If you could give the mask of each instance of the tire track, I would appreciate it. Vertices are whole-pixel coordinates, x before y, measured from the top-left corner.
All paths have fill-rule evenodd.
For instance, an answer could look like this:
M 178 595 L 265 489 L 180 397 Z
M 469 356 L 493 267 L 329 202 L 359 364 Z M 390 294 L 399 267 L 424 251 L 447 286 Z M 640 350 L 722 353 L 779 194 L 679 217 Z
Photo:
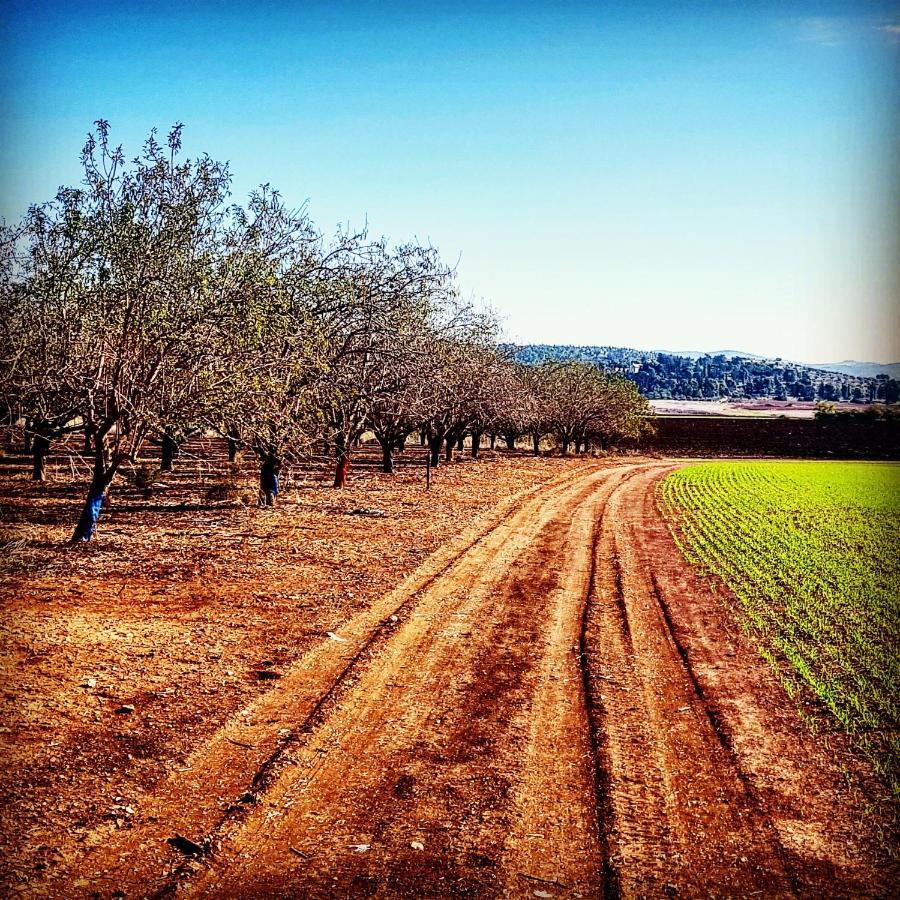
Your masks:
M 598 896 L 606 890 L 607 854 L 598 817 L 595 748 L 590 722 L 583 661 L 583 623 L 596 566 L 595 549 L 605 506 L 611 494 L 643 469 L 634 468 L 609 478 L 572 512 L 567 528 L 563 569 L 555 591 L 546 598 L 548 625 L 540 670 L 528 713 L 530 720 L 528 751 L 521 771 L 504 862 L 507 875 L 507 892 L 514 895 L 517 877 L 533 878 L 546 886 L 583 891 L 586 896 Z M 580 829 L 572 824 L 570 807 L 592 808 L 590 816 L 584 816 Z M 527 839 L 530 835 L 556 832 L 556 839 Z
M 297 746 L 323 724 L 330 710 L 338 705 L 349 681 L 382 650 L 399 623 L 420 601 L 420 595 L 453 569 L 464 557 L 494 536 L 504 525 L 500 523 L 473 538 L 447 562 L 433 574 L 429 574 L 391 613 L 389 617 L 381 621 L 362 642 L 335 679 L 315 703 L 301 723 L 286 736 L 280 739 L 275 749 L 253 775 L 249 790 L 255 796 L 266 791 L 274 782 L 283 768 L 285 754 Z M 199 864 L 212 850 L 214 844 L 226 830 L 245 820 L 252 807 L 235 800 L 197 844 L 203 848 L 202 852 L 184 862 L 175 869 L 153 895 L 154 898 L 164 898 L 176 893 L 183 884 L 197 873 Z M 554 499 L 569 490 L 572 482 L 578 480 L 577 476 L 564 476 L 559 484 L 553 482 L 544 496 Z M 517 506 L 512 514 L 514 523 L 528 506 L 524 498 Z M 529 490 L 529 495 L 537 493 L 541 488 Z M 516 525 L 506 525 L 511 531 Z
M 798 880 L 778 838 L 773 823 L 757 793 L 749 776 L 744 770 L 734 747 L 731 736 L 724 724 L 721 714 L 708 699 L 705 691 L 690 661 L 686 650 L 678 635 L 672 619 L 668 604 L 663 594 L 655 573 L 650 568 L 650 575 L 653 591 L 665 624 L 667 634 L 678 654 L 685 672 L 692 686 L 699 706 L 706 717 L 712 730 L 723 749 L 730 759 L 735 773 L 743 786 L 747 799 L 772 836 L 773 844 L 781 865 L 789 881 L 792 894 L 797 895 L 799 891 Z
M 655 760 L 653 735 L 639 705 L 641 686 L 626 606 L 621 566 L 609 523 L 609 503 L 601 521 L 596 551 L 595 577 L 585 612 L 582 642 L 585 652 L 588 707 L 593 712 L 592 727 L 598 752 L 595 761 L 601 840 L 605 848 L 605 897 L 616 898 L 630 885 L 623 870 L 635 868 L 629 853 L 632 848 L 653 847 L 654 856 L 640 861 L 642 889 L 661 892 L 666 883 L 667 863 L 672 841 L 667 820 L 662 769 Z
M 588 506 L 600 483 L 618 479 L 633 466 L 596 472 L 549 497 L 540 497 L 505 529 L 465 556 L 424 593 L 413 616 L 399 627 L 301 744 L 292 748 L 291 762 L 239 826 L 221 835 L 221 847 L 188 887 L 197 896 L 249 896 L 243 886 L 252 882 L 254 897 L 300 892 L 305 896 L 342 896 L 384 885 L 391 895 L 445 896 L 458 891 L 494 894 L 516 867 L 517 851 L 503 850 L 508 822 L 516 820 L 522 782 L 528 783 L 531 739 L 524 724 L 535 709 L 535 685 L 545 653 L 547 618 L 543 600 L 553 594 L 559 607 L 574 607 L 576 626 L 567 639 L 570 658 L 583 592 L 574 598 L 564 589 L 573 551 L 589 559 L 582 541 L 573 541 L 572 512 Z M 593 822 L 593 799 L 574 804 L 571 794 L 562 793 L 561 801 L 577 811 L 559 826 L 578 834 L 576 880 L 596 877 L 584 871 L 590 837 L 583 821 Z M 302 866 L 290 866 L 292 848 L 305 857 Z M 589 772 L 583 753 L 570 768 Z M 592 508 L 578 518 L 591 526 Z M 571 674 L 578 680 L 577 660 L 572 659 Z M 407 795 L 399 804 L 394 790 Z M 467 640 L 457 641 L 462 627 Z
M 299 733 L 333 699 L 337 686 L 350 676 L 355 666 L 393 631 L 392 615 L 399 616 L 415 606 L 422 592 L 440 579 L 475 548 L 504 534 L 537 497 L 556 498 L 585 476 L 583 470 L 565 474 L 505 500 L 486 521 L 431 557 L 386 597 L 340 628 L 346 642 L 325 641 L 299 660 L 274 689 L 266 693 L 230 721 L 138 806 L 131 829 L 114 833 L 104 827 L 86 838 L 87 853 L 59 870 L 54 881 L 44 885 L 48 896 L 88 895 L 98 889 L 111 892 L 134 884 L 140 897 L 169 892 L 196 867 L 197 859 L 185 860 L 165 843 L 175 833 L 186 834 L 208 853 L 216 834 L 232 819 L 243 817 L 245 809 L 235 801 L 246 791 L 259 790 L 279 764 Z
M 607 506 L 598 547 L 598 580 L 586 620 L 589 696 L 596 715 L 594 726 L 600 751 L 598 783 L 606 788 L 600 802 L 611 877 L 607 879 L 606 896 L 686 894 L 694 896 L 746 895 L 761 890 L 769 896 L 793 896 L 796 890 L 775 832 L 723 740 L 697 682 L 679 646 L 653 576 L 637 549 L 634 525 L 649 487 L 660 472 L 647 472 L 616 489 Z
M 592 534 L 590 550 L 590 568 L 587 594 L 581 608 L 578 646 L 582 696 L 589 724 L 588 729 L 591 749 L 594 796 L 597 813 L 597 827 L 601 856 L 601 873 L 602 895 L 605 900 L 615 900 L 620 896 L 621 890 L 618 870 L 612 863 L 610 834 L 612 826 L 613 808 L 611 802 L 611 764 L 606 743 L 602 738 L 599 725 L 603 715 L 602 702 L 592 685 L 588 654 L 588 630 L 590 616 L 596 600 L 599 547 L 605 513 L 605 508 L 599 516 Z M 619 571 L 616 567 L 616 584 L 620 585 Z

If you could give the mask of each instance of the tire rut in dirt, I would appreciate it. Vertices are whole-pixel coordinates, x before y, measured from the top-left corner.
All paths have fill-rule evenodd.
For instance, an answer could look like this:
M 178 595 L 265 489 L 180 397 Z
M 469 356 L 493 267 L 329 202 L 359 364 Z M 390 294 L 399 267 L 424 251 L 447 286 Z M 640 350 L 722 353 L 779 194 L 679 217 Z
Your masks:
M 595 563 L 595 548 L 603 509 L 611 493 L 620 485 L 642 469 L 627 467 L 605 480 L 569 517 L 564 553 L 552 561 L 563 571 L 553 591 L 531 599 L 548 622 L 542 637 L 540 661 L 524 727 L 528 728 L 529 736 L 514 798 L 503 868 L 506 895 L 518 896 L 529 883 L 532 891 L 580 893 L 584 896 L 599 896 L 604 889 L 603 877 L 605 854 L 598 819 L 595 749 L 588 712 L 583 661 L 583 624 Z
M 506 839 L 506 816 L 523 757 L 526 728 L 545 621 L 542 600 L 557 589 L 568 562 L 571 510 L 595 492 L 599 483 L 611 477 L 607 469 L 539 503 L 493 540 L 492 553 L 471 552 L 430 588 L 410 618 L 334 697 L 313 732 L 291 749 L 283 770 L 240 827 L 220 836 L 222 846 L 189 889 L 194 893 L 222 896 L 248 896 L 244 884 L 252 883 L 255 897 L 298 891 L 305 896 L 364 894 L 382 885 L 395 895 L 496 894 L 501 876 L 496 872 Z M 576 644 L 581 595 L 574 598 L 576 627 L 568 645 Z M 593 822 L 593 797 L 588 797 L 586 816 Z
M 714 735 L 731 762 L 734 772 L 743 786 L 747 798 L 759 820 L 764 823 L 781 866 L 789 881 L 792 894 L 799 894 L 798 880 L 790 862 L 779 841 L 773 823 L 758 796 L 750 778 L 744 770 L 733 745 L 730 733 L 724 724 L 721 712 L 709 701 L 673 622 L 667 601 L 653 570 L 648 567 L 653 593 L 664 621 L 667 634 L 681 661 L 684 670 L 690 681 L 700 709 L 705 715 Z
M 340 628 L 348 640 L 338 644 L 327 640 L 300 659 L 275 687 L 230 721 L 151 794 L 139 802 L 131 829 L 117 831 L 102 827 L 85 842 L 88 852 L 60 869 L 56 881 L 45 884 L 49 896 L 70 896 L 76 880 L 108 892 L 131 888 L 141 896 L 167 893 L 199 865 L 196 857 L 185 860 L 167 846 L 166 839 L 176 833 L 186 834 L 206 851 L 214 844 L 217 833 L 248 809 L 237 801 L 246 791 L 259 791 L 290 749 L 301 727 L 315 717 L 316 711 L 331 702 L 335 687 L 351 676 L 355 666 L 378 647 L 396 628 L 389 618 L 414 608 L 423 592 L 468 553 L 503 534 L 504 523 L 517 522 L 523 511 L 539 497 L 557 497 L 585 475 L 583 470 L 574 474 L 568 472 L 502 503 L 486 522 L 472 529 L 472 534 L 438 551 L 392 593 Z
M 419 591 L 410 594 L 363 642 L 333 682 L 319 698 L 303 721 L 286 737 L 281 738 L 273 752 L 253 775 L 249 790 L 254 799 L 267 791 L 291 762 L 290 751 L 307 743 L 310 737 L 342 703 L 359 673 L 381 653 L 402 619 L 418 604 L 421 594 L 455 567 L 465 555 L 475 550 L 497 531 L 493 529 L 478 536 L 459 551 L 457 555 L 419 585 Z M 210 832 L 202 840 L 203 853 L 186 860 L 171 873 L 153 896 L 160 898 L 169 897 L 198 872 L 200 863 L 224 832 L 232 830 L 248 818 L 252 806 L 236 802 L 229 806 Z M 552 485 L 547 496 L 554 496 L 568 489 L 572 478 L 567 478 L 559 485 Z
M 598 559 L 585 632 L 590 705 L 595 717 L 601 799 L 600 816 L 607 856 L 606 896 L 675 895 L 745 895 L 762 890 L 769 896 L 792 896 L 795 889 L 781 857 L 776 835 L 759 809 L 733 759 L 714 728 L 714 722 L 682 658 L 657 597 L 646 563 L 637 551 L 633 524 L 643 507 L 644 495 L 659 473 L 645 473 L 617 489 L 607 505 L 597 549 Z

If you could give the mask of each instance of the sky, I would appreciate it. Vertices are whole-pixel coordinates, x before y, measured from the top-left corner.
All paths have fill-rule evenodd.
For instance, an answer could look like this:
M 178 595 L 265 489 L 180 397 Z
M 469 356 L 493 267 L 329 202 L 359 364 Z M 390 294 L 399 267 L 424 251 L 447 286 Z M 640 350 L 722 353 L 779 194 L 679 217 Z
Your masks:
M 599 344 L 670 350 L 739 350 L 809 362 L 900 360 L 900 296 L 897 133 L 900 6 L 878 2 L 485 2 L 425 3 L 179 2 L 0 0 L 0 215 L 9 223 L 80 176 L 78 154 L 94 119 L 109 120 L 113 140 L 134 156 L 149 130 L 183 121 L 185 150 L 230 161 L 237 201 L 258 183 L 271 182 L 293 206 L 304 204 L 325 233 L 346 222 L 392 239 L 431 241 L 457 269 L 462 291 L 499 311 L 509 338 L 523 342 Z

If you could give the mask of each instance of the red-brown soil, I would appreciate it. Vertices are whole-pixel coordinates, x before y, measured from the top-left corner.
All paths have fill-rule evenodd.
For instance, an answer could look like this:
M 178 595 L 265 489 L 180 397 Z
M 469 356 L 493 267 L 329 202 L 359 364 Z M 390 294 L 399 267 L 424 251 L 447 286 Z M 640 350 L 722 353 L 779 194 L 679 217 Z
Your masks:
M 651 460 L 555 460 L 498 456 L 439 469 L 432 492 L 424 492 L 418 467 L 385 477 L 365 471 L 346 492 L 331 492 L 313 472 L 277 511 L 206 507 L 189 496 L 197 472 L 163 502 L 124 497 L 113 507 L 93 548 L 63 549 L 68 524 L 38 524 L 74 509 L 70 486 L 52 483 L 34 507 L 23 475 L 7 480 L 4 502 L 15 535 L 31 541 L 8 554 L 4 589 L 4 678 L 3 877 L 9 895 L 277 897 L 410 896 L 878 896 L 890 893 L 890 875 L 866 801 L 879 787 L 838 735 L 813 736 L 709 587 L 686 566 L 654 507 L 654 483 L 675 464 Z M 185 855 L 166 842 L 180 834 L 203 852 Z M 349 514 L 373 506 L 387 514 L 377 518 Z

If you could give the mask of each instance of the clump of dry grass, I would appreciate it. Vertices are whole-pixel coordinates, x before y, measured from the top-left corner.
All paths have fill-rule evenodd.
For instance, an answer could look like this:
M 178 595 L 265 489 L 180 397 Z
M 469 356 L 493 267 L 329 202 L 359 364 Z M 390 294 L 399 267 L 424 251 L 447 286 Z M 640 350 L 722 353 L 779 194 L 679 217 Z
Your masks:
M 204 497 L 206 503 L 221 503 L 226 502 L 244 505 L 250 505 L 254 499 L 247 485 L 233 479 L 227 479 L 212 485 L 206 490 Z

